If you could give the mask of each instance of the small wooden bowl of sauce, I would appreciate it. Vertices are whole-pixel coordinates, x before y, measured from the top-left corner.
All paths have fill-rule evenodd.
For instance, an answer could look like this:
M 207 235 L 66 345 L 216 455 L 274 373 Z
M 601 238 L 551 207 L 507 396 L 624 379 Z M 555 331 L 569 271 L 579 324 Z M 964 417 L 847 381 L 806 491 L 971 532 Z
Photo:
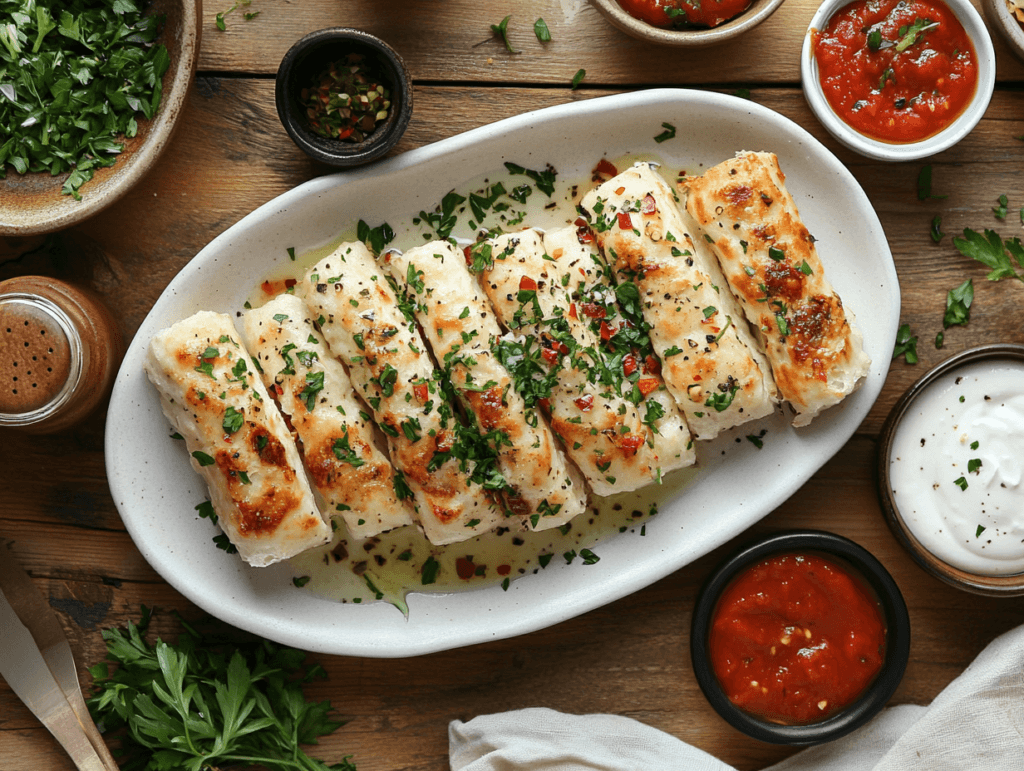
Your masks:
M 786 745 L 812 745 L 834 740 L 856 729 L 881 710 L 900 684 L 909 657 L 910 629 L 906 606 L 895 582 L 881 564 L 862 547 L 838 535 L 817 531 L 777 533 L 740 550 L 717 568 L 702 587 L 694 610 L 691 633 L 691 657 L 698 684 L 715 710 L 734 727 L 757 740 Z

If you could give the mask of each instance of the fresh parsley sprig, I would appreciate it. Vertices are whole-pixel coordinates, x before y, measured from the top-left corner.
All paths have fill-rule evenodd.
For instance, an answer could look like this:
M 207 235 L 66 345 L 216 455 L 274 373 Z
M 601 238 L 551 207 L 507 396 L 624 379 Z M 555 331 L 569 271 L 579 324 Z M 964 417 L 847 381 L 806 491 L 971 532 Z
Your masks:
M 1006 278 L 1016 278 L 1024 283 L 1024 247 L 1018 237 L 1004 240 L 994 231 L 986 229 L 983 235 L 969 229 L 965 229 L 963 238 L 955 237 L 952 242 L 962 254 L 979 262 L 991 269 L 987 277 L 991 281 L 997 281 Z M 1022 271 L 1018 272 L 1013 263 Z
M 212 771 L 220 766 L 245 767 L 258 765 L 274 771 L 356 771 L 349 759 L 329 765 L 306 754 L 299 746 L 317 743 L 318 737 L 330 734 L 344 723 L 331 718 L 331 702 L 307 702 L 301 686 L 326 674 L 320 665 L 302 666 L 307 654 L 263 640 L 249 645 L 216 646 L 178 617 L 185 629 L 173 646 L 158 639 L 151 645 L 145 639 L 152 612 L 143 605 L 140 624 L 128 623 L 128 630 L 110 629 L 103 631 L 108 660 L 89 669 L 94 679 L 94 691 L 87 701 L 92 716 L 106 732 L 116 731 L 120 742 L 122 771 Z

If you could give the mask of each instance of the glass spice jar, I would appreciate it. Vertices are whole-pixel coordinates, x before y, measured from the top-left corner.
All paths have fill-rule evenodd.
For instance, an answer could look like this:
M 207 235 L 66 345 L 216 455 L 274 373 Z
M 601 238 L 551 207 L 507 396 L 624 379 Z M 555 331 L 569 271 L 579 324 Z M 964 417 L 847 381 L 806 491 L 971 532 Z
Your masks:
M 0 282 L 0 427 L 11 427 L 34 433 L 52 433 L 66 429 L 86 418 L 108 393 L 124 350 L 122 338 L 113 316 L 94 293 L 49 277 L 25 276 Z

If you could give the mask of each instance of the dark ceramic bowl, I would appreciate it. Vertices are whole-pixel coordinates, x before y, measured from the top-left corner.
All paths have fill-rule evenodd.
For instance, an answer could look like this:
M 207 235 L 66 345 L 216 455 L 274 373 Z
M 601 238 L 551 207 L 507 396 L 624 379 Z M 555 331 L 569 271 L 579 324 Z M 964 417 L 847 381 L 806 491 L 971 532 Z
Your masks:
M 413 101 L 411 76 L 399 54 L 380 39 L 361 30 L 348 28 L 327 28 L 310 33 L 294 44 L 284 56 L 276 75 L 276 107 L 283 126 L 296 145 L 313 159 L 332 166 L 341 168 L 357 166 L 379 158 L 388 152 L 397 144 L 407 127 L 412 113 Z M 304 109 L 299 105 L 299 92 L 306 87 L 331 63 L 351 53 L 363 53 L 369 65 L 389 87 L 392 102 L 388 117 L 377 125 L 361 143 L 325 138 L 310 130 Z
M 998 362 L 1005 359 L 1024 363 L 1024 345 L 1006 343 L 985 345 L 963 351 L 938 364 L 926 373 L 908 389 L 893 407 L 882 429 L 877 461 L 877 488 L 880 502 L 891 530 L 910 555 L 924 570 L 945 583 L 971 593 L 988 596 L 1015 597 L 1024 595 L 1024 573 L 1004 575 L 985 575 L 971 572 L 951 564 L 928 550 L 915 535 L 900 509 L 895 496 L 890 476 L 893 445 L 902 417 L 913 408 L 915 400 L 937 379 L 965 365 L 983 361 Z
M 847 539 L 832 533 L 816 531 L 797 531 L 774 534 L 744 547 L 716 568 L 701 589 L 693 612 L 691 632 L 691 658 L 697 681 L 712 707 L 732 726 L 751 737 L 769 743 L 801 746 L 819 744 L 844 736 L 865 723 L 884 707 L 900 683 L 909 658 L 910 628 L 906 605 L 896 584 L 886 570 L 869 552 Z M 796 552 L 817 554 L 835 561 L 853 575 L 862 578 L 877 597 L 886 628 L 885 652 L 881 671 L 862 694 L 850 706 L 815 723 L 790 725 L 769 721 L 740 708 L 730 701 L 714 673 L 710 660 L 709 641 L 713 616 L 721 594 L 739 574 L 754 563 L 771 557 Z

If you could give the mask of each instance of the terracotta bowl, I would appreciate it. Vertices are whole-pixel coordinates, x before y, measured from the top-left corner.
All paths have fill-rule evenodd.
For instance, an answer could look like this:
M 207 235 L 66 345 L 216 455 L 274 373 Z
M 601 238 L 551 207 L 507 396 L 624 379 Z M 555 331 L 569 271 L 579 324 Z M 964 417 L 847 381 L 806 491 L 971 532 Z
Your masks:
M 152 121 L 140 120 L 137 136 L 125 140 L 125 148 L 113 166 L 96 170 L 93 179 L 80 188 L 81 202 L 60 192 L 68 173 L 54 177 L 45 172 L 20 175 L 8 166 L 5 180 L 0 178 L 0 236 L 26 236 L 51 232 L 69 227 L 99 212 L 126 194 L 153 166 L 170 141 L 183 108 L 188 90 L 194 79 L 200 44 L 201 2 L 197 0 L 154 0 L 148 13 L 166 15 L 166 25 L 159 39 L 167 48 L 171 62 L 162 80 L 163 88 L 160 106 Z
M 630 16 L 615 0 L 592 0 L 593 5 L 600 11 L 611 24 L 632 37 L 658 44 L 685 47 L 705 47 L 724 43 L 752 29 L 768 18 L 782 4 L 783 0 L 752 0 L 749 8 L 737 17 L 714 28 L 704 29 L 673 30 L 656 27 Z

